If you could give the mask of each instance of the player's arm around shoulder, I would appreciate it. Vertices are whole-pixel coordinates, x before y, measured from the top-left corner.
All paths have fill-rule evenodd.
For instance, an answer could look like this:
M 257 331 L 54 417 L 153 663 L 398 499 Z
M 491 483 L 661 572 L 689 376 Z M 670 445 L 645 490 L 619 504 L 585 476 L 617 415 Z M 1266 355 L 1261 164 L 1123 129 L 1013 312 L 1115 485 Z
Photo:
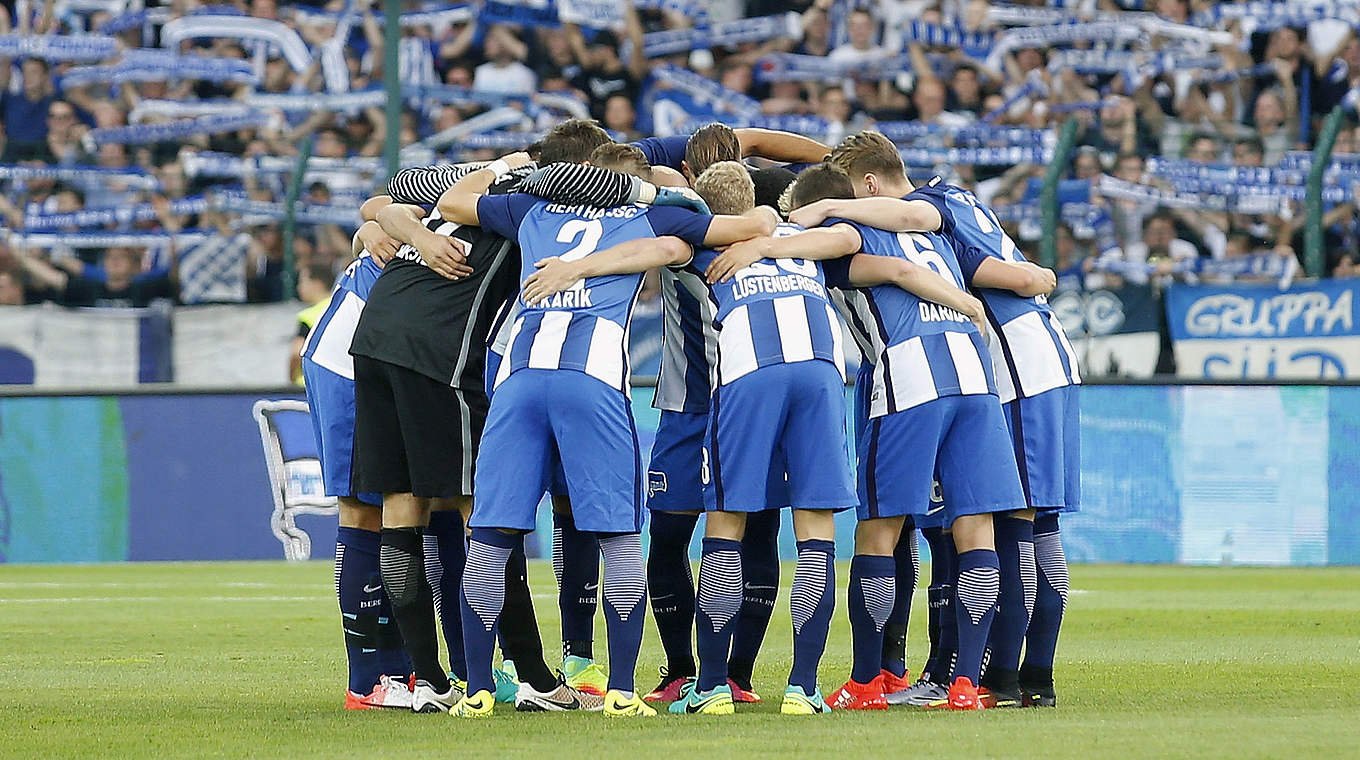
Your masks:
M 693 250 L 690 244 L 678 237 L 667 235 L 654 238 L 640 238 L 623 242 L 605 250 L 571 261 L 565 261 L 558 257 L 545 258 L 536 263 L 537 270 L 523 282 L 522 299 L 528 306 L 534 306 L 557 293 L 570 288 L 578 281 L 592 277 L 638 273 L 662 266 L 682 266 L 693 258 Z
M 436 234 L 423 225 L 420 218 L 421 209 L 416 206 L 395 203 L 386 206 L 378 212 L 378 222 L 382 231 L 396 240 L 410 245 L 415 248 L 428 267 L 448 279 L 456 279 L 471 274 L 472 270 L 467 264 L 466 253 L 459 242 L 448 236 Z
M 811 228 L 830 218 L 841 218 L 891 232 L 933 232 L 939 230 L 943 223 L 943 217 L 938 208 L 931 202 L 919 199 L 907 200 L 889 197 L 867 197 L 850 199 L 822 199 L 790 212 L 790 222 Z
M 498 177 L 526 165 L 531 161 L 527 153 L 518 152 L 510 154 L 490 163 L 485 167 L 469 173 L 457 181 L 441 195 L 437 204 L 437 208 L 444 219 L 461 224 L 479 225 L 480 221 L 478 211 L 478 202 L 482 196 Z
M 993 257 L 987 257 L 978 266 L 971 279 L 971 284 L 977 287 L 1008 290 L 1024 297 L 1047 295 L 1056 287 L 1056 275 L 1052 270 L 1027 262 L 1009 262 Z
M 778 213 L 772 208 L 765 206 L 758 206 L 740 215 L 716 215 L 712 217 L 703 241 L 705 245 L 712 246 L 730 245 L 739 241 L 772 234 L 780 220 Z
M 786 131 L 757 128 L 740 128 L 734 130 L 743 157 L 757 156 L 777 161 L 813 163 L 823 160 L 830 150 L 826 145 L 807 137 Z
M 823 261 L 842 257 L 860 251 L 862 244 L 862 237 L 852 224 L 838 223 L 828 226 L 809 229 L 778 238 L 764 235 L 727 246 L 710 264 L 705 271 L 705 276 L 710 284 L 728 280 L 737 272 L 762 259 L 792 258 Z
M 984 307 L 980 300 L 959 288 L 929 268 L 899 257 L 874 255 L 861 253 L 854 256 L 850 261 L 848 276 L 851 285 L 857 287 L 870 287 L 880 285 L 894 285 L 921 298 L 950 308 L 967 316 L 981 332 L 986 333 L 986 323 Z

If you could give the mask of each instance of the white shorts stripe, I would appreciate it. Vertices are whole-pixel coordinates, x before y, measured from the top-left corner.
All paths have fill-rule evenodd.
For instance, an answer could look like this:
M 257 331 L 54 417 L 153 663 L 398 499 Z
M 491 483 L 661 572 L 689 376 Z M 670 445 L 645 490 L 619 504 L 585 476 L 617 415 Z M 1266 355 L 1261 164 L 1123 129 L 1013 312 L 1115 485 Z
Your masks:
M 937 387 L 921 338 L 915 337 L 889 347 L 884 351 L 885 363 L 891 378 L 894 409 L 900 411 L 939 398 Z M 878 393 L 880 389 L 876 387 L 873 392 Z M 886 396 L 886 386 L 883 390 Z
M 1020 393 L 1027 397 L 1070 384 L 1064 369 L 1058 352 L 1060 348 L 1044 324 L 1044 316 L 1038 312 L 1029 312 L 1002 325 L 1000 338 L 1007 344 L 1018 380 Z
M 562 347 L 572 320 L 572 313 L 568 311 L 549 311 L 544 313 L 531 347 L 527 367 L 537 369 L 556 369 L 560 366 Z
M 1066 353 L 1070 368 L 1070 380 L 1072 384 L 1079 384 L 1081 381 L 1076 354 L 1060 321 L 1055 314 L 1049 312 L 1048 317 L 1051 326 L 1058 337 L 1062 350 Z
M 365 304 L 355 293 L 347 291 L 344 298 L 319 335 L 310 336 L 317 344 L 311 358 L 316 364 L 347 379 L 354 380 L 353 359 L 349 352 L 355 330 Z
M 825 307 L 829 326 L 833 340 L 833 350 L 836 361 L 837 368 L 841 375 L 843 382 L 846 378 L 845 361 L 845 347 L 844 332 L 845 328 L 832 305 L 828 304 Z
M 751 331 L 747 309 L 744 305 L 735 309 L 724 319 L 722 329 L 719 333 L 720 363 L 719 372 L 720 382 L 726 384 L 758 368 L 758 363 L 751 337 Z
M 518 337 L 523 325 L 523 318 L 515 318 L 506 338 L 505 348 L 502 354 L 502 359 L 499 365 L 496 377 L 493 384 L 493 389 L 498 387 L 511 374 L 512 364 L 510 357 L 510 351 Z
M 811 360 L 814 356 L 808 314 L 804 296 L 797 295 L 776 298 L 772 301 L 776 323 L 779 332 L 785 364 Z
M 987 344 L 992 363 L 1000 402 L 1004 404 L 1015 399 L 1017 395 L 1015 385 L 1011 375 L 1010 367 L 1006 360 L 1003 345 L 1000 340 L 996 329 L 990 329 L 987 334 Z
M 616 388 L 620 388 L 620 382 L 625 381 L 623 361 L 624 354 L 620 347 L 624 345 L 625 338 L 623 328 L 608 319 L 596 318 L 594 324 L 588 353 L 585 366 L 586 373 Z
M 959 379 L 960 394 L 964 395 L 987 394 L 989 390 L 982 360 L 969 334 L 951 331 L 943 333 Z

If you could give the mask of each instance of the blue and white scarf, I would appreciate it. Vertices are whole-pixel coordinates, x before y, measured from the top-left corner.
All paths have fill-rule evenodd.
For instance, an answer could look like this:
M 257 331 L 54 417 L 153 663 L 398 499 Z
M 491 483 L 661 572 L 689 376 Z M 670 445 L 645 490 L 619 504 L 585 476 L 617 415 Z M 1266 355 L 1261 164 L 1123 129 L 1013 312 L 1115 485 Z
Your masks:
M 239 59 L 175 54 L 167 50 L 127 50 L 119 62 L 107 65 L 73 67 L 60 76 L 63 86 L 80 86 L 95 83 L 112 83 L 154 81 L 187 80 L 256 84 L 261 80 L 249 61 Z
M 747 42 L 762 42 L 774 39 L 798 39 L 801 35 L 801 26 L 798 14 L 790 12 L 785 14 L 742 19 L 691 28 L 652 32 L 644 35 L 643 56 L 650 58 L 662 57 L 695 50 L 738 45 Z
M 109 59 L 116 55 L 118 50 L 118 40 L 110 36 L 80 35 L 27 35 L 7 34 L 0 36 L 0 58 L 36 58 L 54 62 L 79 62 L 92 63 Z
M 107 143 L 130 144 L 145 144 L 180 141 L 187 137 L 198 135 L 218 134 L 262 127 L 271 123 L 273 117 L 262 111 L 252 111 L 238 114 L 214 114 L 169 122 L 94 129 L 85 134 L 83 142 L 92 153 L 98 145 Z
M 307 46 L 296 32 L 281 22 L 263 18 L 223 15 L 193 15 L 172 20 L 163 26 L 161 32 L 162 47 L 176 49 L 185 39 L 210 38 L 227 38 L 263 41 L 277 46 L 290 67 L 299 72 L 305 71 L 312 64 L 312 56 Z

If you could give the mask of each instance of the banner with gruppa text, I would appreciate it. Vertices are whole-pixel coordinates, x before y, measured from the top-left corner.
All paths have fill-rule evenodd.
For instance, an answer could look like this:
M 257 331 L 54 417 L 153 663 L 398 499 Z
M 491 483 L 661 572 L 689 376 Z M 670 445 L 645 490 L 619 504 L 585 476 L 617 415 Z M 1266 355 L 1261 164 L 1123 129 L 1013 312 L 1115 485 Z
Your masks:
M 1360 289 L 1360 280 L 1338 279 L 1295 285 L 1283 290 L 1272 285 L 1215 287 L 1174 285 L 1165 293 L 1168 322 L 1179 376 L 1214 379 L 1258 379 L 1335 380 L 1360 378 L 1360 328 L 1356 319 L 1356 291 Z

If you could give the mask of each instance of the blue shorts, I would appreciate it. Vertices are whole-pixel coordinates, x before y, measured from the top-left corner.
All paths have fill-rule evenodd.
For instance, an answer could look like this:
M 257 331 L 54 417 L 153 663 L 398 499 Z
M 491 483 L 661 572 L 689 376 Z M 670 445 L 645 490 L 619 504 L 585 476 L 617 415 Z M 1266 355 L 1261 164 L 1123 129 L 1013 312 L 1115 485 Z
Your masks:
M 709 415 L 662 410 L 647 470 L 647 505 L 649 509 L 666 512 L 700 511 L 704 506 L 702 480 L 704 444 Z
M 944 496 L 943 521 L 938 524 L 948 527 L 960 516 L 1008 511 L 1023 508 L 1023 495 L 1001 407 L 995 395 L 947 396 L 871 420 L 867 437 L 859 443 L 860 519 L 930 514 L 933 483 L 937 477 Z
M 335 497 L 348 497 L 352 495 L 352 478 L 355 420 L 355 382 L 320 366 L 308 358 L 303 358 L 302 365 L 307 400 L 321 464 L 325 495 Z M 381 505 L 381 496 L 376 494 L 361 494 L 357 497 L 366 504 Z
M 642 474 L 640 449 L 627 395 L 581 372 L 566 370 L 519 369 L 501 384 L 492 401 L 478 456 L 471 527 L 534 530 L 537 507 L 557 468 L 564 470 L 576 527 L 582 531 L 620 533 L 640 531 L 642 523 Z
M 704 511 L 705 507 L 703 482 L 710 465 L 706 460 L 705 441 L 709 418 L 708 414 L 674 412 L 662 410 L 647 473 L 647 504 L 650 510 L 666 512 Z M 771 460 L 769 465 L 771 472 L 768 481 L 767 504 L 788 506 L 788 490 L 783 459 Z
M 865 437 L 869 419 L 870 394 L 872 389 L 872 382 L 874 365 L 866 361 L 861 364 L 854 383 L 854 408 L 852 412 L 854 440 L 856 444 Z
M 1040 510 L 1067 512 L 1078 511 L 1080 498 L 1079 386 L 1071 385 L 1053 389 L 1032 397 L 1017 399 L 1003 405 L 1027 505 Z
M 705 508 L 711 510 L 751 512 L 788 505 L 796 509 L 847 509 L 857 504 L 852 474 L 845 452 L 846 420 L 844 379 L 834 365 L 821 359 L 763 367 L 717 389 L 713 398 L 706 444 L 711 477 L 705 480 Z M 777 498 L 782 480 L 787 489 L 787 498 Z
M 503 357 L 488 348 L 486 353 L 484 382 L 486 397 L 491 400 L 494 389 L 494 381 Z M 550 480 L 547 492 L 555 496 L 568 494 L 565 478 L 560 464 L 556 467 Z

